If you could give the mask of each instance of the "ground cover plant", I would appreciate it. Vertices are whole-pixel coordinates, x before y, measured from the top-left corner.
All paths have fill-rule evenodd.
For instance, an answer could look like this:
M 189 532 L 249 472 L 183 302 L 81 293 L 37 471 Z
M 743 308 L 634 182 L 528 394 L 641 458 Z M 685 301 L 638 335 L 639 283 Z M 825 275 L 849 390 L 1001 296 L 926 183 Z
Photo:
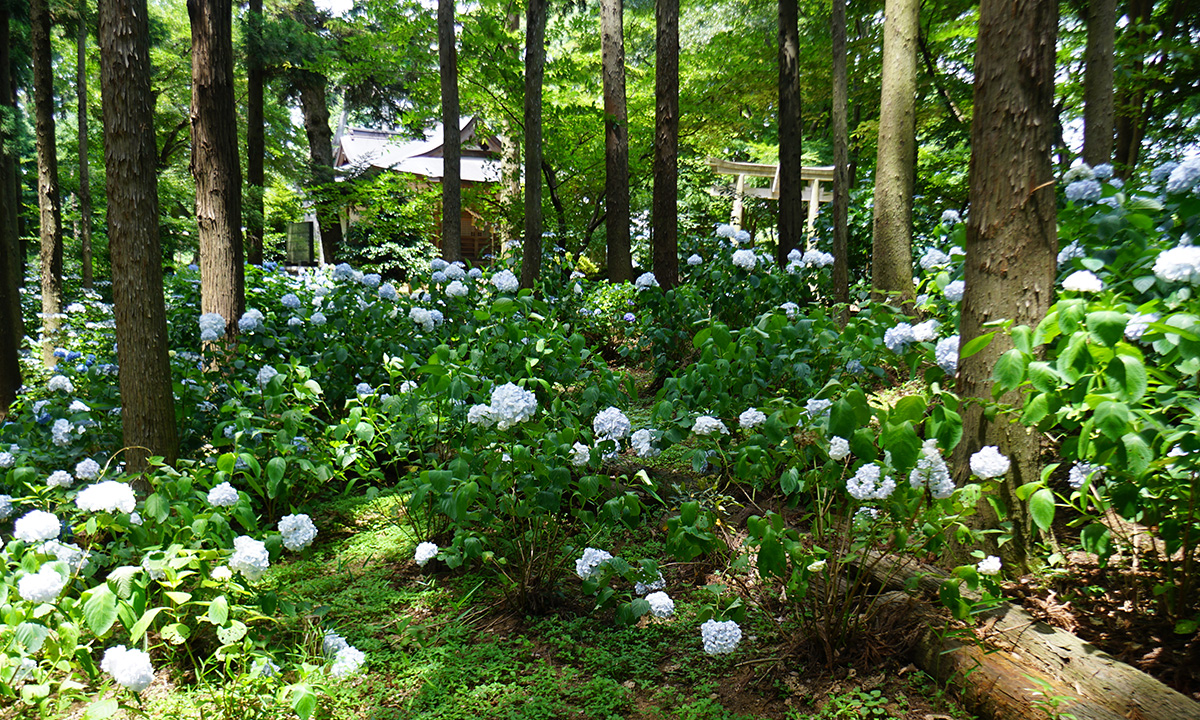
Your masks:
M 904 660 L 912 634 L 869 580 L 881 554 L 944 562 L 951 576 L 940 593 L 948 618 L 963 622 L 1008 591 L 1000 558 L 982 549 L 1009 542 L 1009 529 L 980 527 L 973 519 L 1011 465 L 993 445 L 969 456 L 969 477 L 955 483 L 948 462 L 962 441 L 962 403 L 954 392 L 957 363 L 988 340 L 959 348 L 957 321 L 963 271 L 956 220 L 952 216 L 916 255 L 919 296 L 910 307 L 895 307 L 858 295 L 846 323 L 828 302 L 829 256 L 819 247 L 793 253 L 783 267 L 731 227 L 694 239 L 681 256 L 685 282 L 665 291 L 650 272 L 621 288 L 565 272 L 547 272 L 538 288 L 523 290 L 506 259 L 484 269 L 432 259 L 428 274 L 403 287 L 345 264 L 296 272 L 268 264 L 247 268 L 247 311 L 236 321 L 197 312 L 197 269 L 184 267 L 170 279 L 172 366 L 184 458 L 134 477 L 124 472 L 110 307 L 103 294 L 82 292 L 68 310 L 53 369 L 27 358 L 27 385 L 0 429 L 0 512 L 5 540 L 0 605 L 0 693 L 13 716 L 298 717 L 916 717 L 953 710 Z M 988 412 L 1041 429 L 1058 463 L 1019 490 L 1048 549 L 1035 563 L 1069 576 L 1071 552 L 1087 553 L 1102 567 L 1136 569 L 1154 615 L 1181 637 L 1194 637 L 1200 620 L 1194 589 L 1200 522 L 1193 492 L 1200 310 L 1192 293 L 1200 261 L 1190 241 L 1200 217 L 1194 162 L 1120 184 L 1101 169 L 1079 168 L 1063 179 L 1062 232 L 1058 301 L 1038 328 L 996 326 L 1015 341 L 994 368 L 998 394 L 1021 389 L 1021 406 L 992 403 Z M 25 295 L 27 324 L 36 324 L 35 297 Z

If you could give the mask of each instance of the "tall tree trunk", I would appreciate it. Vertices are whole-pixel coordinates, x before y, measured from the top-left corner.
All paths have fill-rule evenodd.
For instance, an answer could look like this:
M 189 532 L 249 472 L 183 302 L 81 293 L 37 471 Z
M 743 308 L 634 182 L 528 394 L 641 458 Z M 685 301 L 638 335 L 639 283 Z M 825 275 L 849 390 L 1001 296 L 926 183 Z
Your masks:
M 532 288 L 540 274 L 543 229 L 541 176 L 542 142 L 542 91 L 545 61 L 545 35 L 548 0 L 528 0 L 526 26 L 525 83 L 524 115 L 525 123 L 524 171 L 525 185 L 524 201 L 525 215 L 522 264 L 520 282 L 522 288 Z
M 602 72 L 606 136 L 606 180 L 605 187 L 607 259 L 609 281 L 616 283 L 631 281 L 633 277 L 630 231 L 630 201 L 628 155 L 628 133 L 623 32 L 623 0 L 601 0 L 601 29 Z
M 961 345 L 965 345 L 988 330 L 987 322 L 1003 319 L 1035 327 L 1053 301 L 1056 266 L 1056 204 L 1051 161 L 1054 121 L 1055 48 L 1058 11 L 1057 0 L 982 0 L 976 61 L 970 168 L 970 211 L 967 224 L 964 297 L 961 316 Z M 1039 436 L 1004 418 L 990 423 L 983 415 L 982 403 L 991 399 L 992 369 L 998 357 L 1013 346 L 1010 338 L 998 332 L 988 347 L 961 361 L 956 388 L 967 407 L 961 409 L 964 434 L 955 454 L 956 476 L 966 477 L 968 457 L 985 445 L 996 445 L 1013 461 L 997 495 L 1006 507 L 1014 538 L 997 552 L 1014 567 L 1023 567 L 1029 540 L 1029 515 L 1013 491 L 1024 483 L 1039 480 Z M 994 528 L 998 521 L 988 502 L 980 502 L 979 520 Z M 1015 391 L 1001 398 L 1001 402 L 1020 403 Z
M 1113 158 L 1114 132 L 1114 83 L 1115 31 L 1117 8 L 1117 0 L 1089 0 L 1087 7 L 1087 33 L 1085 57 L 1084 94 L 1084 132 L 1083 155 L 1084 162 L 1092 166 L 1111 163 Z
M 172 463 L 179 453 L 171 376 L 159 238 L 155 132 L 153 122 L 154 96 L 151 89 L 147 0 L 99 0 L 99 33 L 108 209 L 107 224 L 111 255 L 115 327 L 118 351 L 124 445 L 129 449 L 125 458 L 130 471 L 145 470 L 149 456 L 162 456 Z
M 442 205 L 442 257 L 448 261 L 454 262 L 462 259 L 461 242 L 461 148 L 460 112 L 454 11 L 455 5 L 454 0 L 439 0 L 437 17 L 440 79 L 444 135 L 443 148 Z
M 679 56 L 679 0 L 655 0 L 656 28 L 656 65 L 655 72 L 656 122 L 653 171 L 652 229 L 653 233 L 653 269 L 658 282 L 665 290 L 674 287 L 678 281 L 678 176 L 679 90 L 678 64 Z
M 90 189 L 88 123 L 88 104 L 86 48 L 88 35 L 86 18 L 87 14 L 87 0 L 81 0 L 79 7 L 79 15 L 77 41 L 77 73 L 76 78 L 79 172 L 79 193 L 81 257 L 82 266 L 81 275 L 82 286 L 89 289 L 93 287 L 92 227 L 92 199 Z
M 849 145 L 847 108 L 848 100 L 846 36 L 846 0 L 832 0 L 831 16 L 832 46 L 832 113 L 834 168 L 833 195 L 833 237 L 832 252 L 834 259 L 832 278 L 834 301 L 847 307 L 843 312 L 843 319 L 848 312 L 849 297 L 848 264 L 848 214 L 850 178 L 848 149 Z
M 1127 179 L 1135 169 L 1140 155 L 1140 148 L 1145 129 L 1147 100 L 1144 55 L 1135 51 L 1132 55 L 1132 65 L 1124 69 L 1118 93 L 1120 98 L 1115 102 L 1116 112 L 1115 164 L 1117 173 L 1120 177 Z M 1139 45 L 1147 41 L 1149 34 L 1147 27 L 1150 22 L 1153 8 L 1153 0 L 1130 0 L 1128 4 L 1127 17 L 1129 21 L 1128 32 L 1134 33 Z
M 20 263 L 18 255 L 19 242 L 16 217 L 18 210 L 15 189 L 15 159 L 12 154 L 12 138 L 6 130 L 14 126 L 10 119 L 15 118 L 15 103 L 12 93 L 10 46 L 10 10 L 7 4 L 0 3 L 0 417 L 5 416 L 16 396 L 22 383 L 19 362 L 20 341 L 25 336 L 21 314 L 19 286 Z
M 881 85 L 881 98 L 874 197 L 872 271 L 873 292 L 878 297 L 908 302 L 913 296 L 911 247 L 915 144 L 916 63 L 919 4 L 917 0 L 886 0 Z
M 247 157 L 246 196 L 243 206 L 244 224 L 246 229 L 245 243 L 249 264 L 261 265 L 263 261 L 264 226 L 265 222 L 263 197 L 264 187 L 265 134 L 264 121 L 264 68 L 262 36 L 263 18 L 263 0 L 250 0 L 246 34 L 247 54 Z
M 241 180 L 233 85 L 232 4 L 230 0 L 187 0 L 192 39 L 192 99 L 191 112 L 192 158 L 191 167 L 196 186 L 196 213 L 198 225 L 201 280 L 201 313 L 219 313 L 226 320 L 228 337 L 236 334 L 238 320 L 245 309 L 244 288 L 244 253 L 241 229 Z
M 802 154 L 801 142 L 802 126 L 798 63 L 799 49 L 798 24 L 798 0 L 778 0 L 779 124 L 779 185 L 777 262 L 782 266 L 786 265 L 788 255 L 793 249 L 802 247 L 806 208 L 802 198 L 803 182 L 801 176 Z
M 61 323 L 63 284 L 62 276 L 63 254 L 63 243 L 55 129 L 52 54 L 50 33 L 51 22 L 47 0 L 30 0 L 30 26 L 34 82 L 34 98 L 38 164 L 38 196 L 40 216 L 40 261 L 43 329 L 41 342 L 43 363 L 47 367 L 53 367 L 57 361 L 52 351 L 59 342 L 58 333 Z
M 336 262 L 336 254 L 342 243 L 342 226 L 336 202 L 328 195 L 335 192 L 332 141 L 326 92 L 327 80 L 324 76 L 308 71 L 301 71 L 298 78 L 302 111 L 310 155 L 311 180 L 318 193 L 315 209 L 321 236 L 323 262 L 331 264 Z

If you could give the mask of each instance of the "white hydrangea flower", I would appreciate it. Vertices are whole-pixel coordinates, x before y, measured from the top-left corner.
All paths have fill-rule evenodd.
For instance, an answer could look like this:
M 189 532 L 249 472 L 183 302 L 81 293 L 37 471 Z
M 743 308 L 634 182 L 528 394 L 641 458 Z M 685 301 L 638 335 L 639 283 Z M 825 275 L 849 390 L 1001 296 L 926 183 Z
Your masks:
M 632 429 L 631 423 L 627 416 L 618 408 L 611 406 L 596 415 L 593 421 L 593 431 L 598 441 L 610 440 L 619 441 L 629 435 Z
M 446 286 L 445 291 L 448 297 L 462 297 L 467 295 L 469 291 L 468 287 L 465 284 L 458 280 L 454 280 Z
M 747 271 L 753 271 L 756 267 L 758 259 L 754 252 L 748 249 L 735 250 L 732 257 L 732 261 L 734 265 Z
M 68 579 L 56 570 L 53 563 L 47 563 L 42 566 L 37 573 L 28 573 L 18 581 L 18 592 L 22 599 L 35 604 L 48 603 L 56 599 L 66 585 Z
M 1171 170 L 1167 179 L 1166 192 L 1173 194 L 1180 194 L 1192 190 L 1200 179 L 1200 155 L 1193 155 Z
M 951 263 L 951 257 L 937 248 L 932 247 L 927 249 L 919 260 L 919 264 L 921 268 L 927 271 L 940 267 L 946 266 Z
M 656 579 L 649 583 L 644 583 L 640 581 L 636 582 L 634 590 L 636 595 L 643 596 L 655 591 L 662 590 L 665 586 L 665 579 L 660 570 Z
M 1180 282 L 1184 281 L 1194 284 L 1200 284 L 1200 246 L 1183 245 L 1160 253 L 1156 259 L 1153 270 L 1156 276 L 1167 282 Z
M 990 555 L 977 563 L 977 572 L 982 575 L 993 576 L 999 574 L 1002 565 L 1000 557 Z
M 953 494 L 955 487 L 948 468 L 938 448 L 936 439 L 926 439 L 923 444 L 921 454 L 915 467 L 910 473 L 909 480 L 911 487 L 919 491 L 927 486 L 935 499 L 947 499 Z
M 828 399 L 819 399 L 816 398 L 806 401 L 806 411 L 808 418 L 813 419 L 828 414 L 833 402 Z
M 490 405 L 480 404 L 475 404 L 468 411 L 467 419 L 470 424 L 475 425 L 479 425 L 485 428 L 489 427 L 496 421 Z
M 741 629 L 735 621 L 731 620 L 721 622 L 711 619 L 702 624 L 701 628 L 702 640 L 705 653 L 712 655 L 732 652 L 740 642 L 742 635 Z
M 499 292 L 508 293 L 516 292 L 519 288 L 520 282 L 510 270 L 505 269 L 494 275 L 491 279 L 491 283 Z
M 72 413 L 83 413 L 90 412 L 91 408 L 80 400 L 77 399 L 72 401 L 68 407 L 68 411 Z
M 653 616 L 663 618 L 671 616 L 674 611 L 674 605 L 673 600 L 664 592 L 658 591 L 648 594 L 645 598 L 650 605 L 650 611 Z
M 576 441 L 571 449 L 570 460 L 573 466 L 580 467 L 585 466 L 589 462 L 590 456 L 590 450 L 588 446 Z
M 238 323 L 239 330 L 243 332 L 253 332 L 262 328 L 263 324 L 264 316 L 260 311 L 254 308 L 248 308 L 239 320 Z
M 317 529 L 307 514 L 291 514 L 282 518 L 277 526 L 283 537 L 283 545 L 290 550 L 299 551 L 311 544 L 317 535 Z
M 580 558 L 576 560 L 576 574 L 583 580 L 587 580 L 593 577 L 599 573 L 599 569 L 602 564 L 612 559 L 612 555 L 606 551 L 590 547 L 585 549 L 584 553 Z
M 113 480 L 109 480 L 92 485 L 82 490 L 76 497 L 75 503 L 79 509 L 87 512 L 132 513 L 136 506 L 136 498 L 130 485 Z
M 128 649 L 122 645 L 106 649 L 101 664 L 101 669 L 113 676 L 117 683 L 136 693 L 141 693 L 151 684 L 154 678 L 154 671 L 148 653 L 135 649 Z
M 365 660 L 365 656 L 363 652 L 352 646 L 348 646 L 338 651 L 335 658 L 329 673 L 336 678 L 344 678 L 357 673 Z
M 936 319 L 930 319 L 912 327 L 912 332 L 914 340 L 918 342 L 929 342 L 936 338 L 938 329 L 940 324 Z
M 275 368 L 269 365 L 266 365 L 260 369 L 257 375 L 257 381 L 260 388 L 265 389 L 269 384 L 271 380 L 279 374 Z
M 13 467 L 15 464 L 15 456 L 10 452 L 4 451 L 0 453 L 0 469 L 7 469 Z
M 64 562 L 70 567 L 73 572 L 79 572 L 85 569 L 90 563 L 90 553 L 86 552 L 75 543 L 66 544 L 56 539 L 51 539 L 42 543 L 37 549 L 38 554 L 53 556 L 57 560 Z
M 6 520 L 16 512 L 16 508 L 12 505 L 12 496 L 5 494 L 0 494 L 0 521 Z
M 365 382 L 361 382 L 357 384 L 355 389 L 356 395 L 360 397 L 367 396 L 374 394 L 374 390 L 370 384 Z
M 324 635 L 322 643 L 322 653 L 328 657 L 336 656 L 338 652 L 350 646 L 345 638 L 339 634 L 331 630 L 327 630 Z
M 237 504 L 239 498 L 238 493 L 229 482 L 223 482 L 209 490 L 207 496 L 207 500 L 209 504 L 215 507 L 229 507 Z
M 848 440 L 842 437 L 835 436 L 830 439 L 829 454 L 831 459 L 838 462 L 845 460 L 850 454 L 850 449 Z
M 751 407 L 739 415 L 739 424 L 742 429 L 751 429 L 760 425 L 766 421 L 767 416 L 756 408 Z
M 943 291 L 945 298 L 952 302 L 961 302 L 963 298 L 965 290 L 965 282 L 962 280 L 956 280 L 947 284 Z
M 70 473 L 62 470 L 56 470 L 47 478 L 47 487 L 59 487 L 68 488 L 72 486 L 74 479 Z
M 290 309 L 297 309 L 301 307 L 301 302 L 297 295 L 293 293 L 287 293 L 280 298 L 280 301 L 283 306 Z
M 1082 247 L 1078 240 L 1072 242 L 1060 250 L 1057 256 L 1057 262 L 1059 267 L 1068 264 L 1075 259 L 1082 259 L 1087 257 L 1087 251 Z
M 947 375 L 952 376 L 956 375 L 960 340 L 960 335 L 953 335 L 938 342 L 935 348 L 935 359 L 936 363 Z
M 957 210 L 949 209 L 944 211 L 939 222 L 945 225 L 955 225 L 961 223 L 962 219 L 960 214 Z
M 716 234 L 718 237 L 729 238 L 733 238 L 737 233 L 738 229 L 729 224 L 719 224 L 716 229 Z
M 493 390 L 491 396 L 491 411 L 497 423 L 497 427 L 502 431 L 532 418 L 537 408 L 536 395 L 510 382 Z
M 61 391 L 67 394 L 74 393 L 75 389 L 72 382 L 68 377 L 61 375 L 54 375 L 47 384 L 47 388 L 51 392 Z
M 221 566 L 214 567 L 210 573 L 210 578 L 215 581 L 220 582 L 229 581 L 233 576 L 233 571 L 226 565 L 219 565 Z
M 651 458 L 656 457 L 661 454 L 661 451 L 653 445 L 654 437 L 653 431 L 649 429 L 640 429 L 632 434 L 630 441 L 630 445 L 635 451 L 638 457 L 645 458 Z
M 74 472 L 76 478 L 82 480 L 93 480 L 97 478 L 101 471 L 100 465 L 94 460 L 90 458 L 85 458 L 76 465 Z
M 779 307 L 784 311 L 787 318 L 793 321 L 799 315 L 799 306 L 793 302 L 785 302 Z
M 1069 471 L 1068 482 L 1071 488 L 1077 490 L 1081 489 L 1089 477 L 1099 480 L 1103 475 L 1105 467 L 1083 462 L 1076 462 Z
M 43 541 L 57 538 L 61 531 L 61 521 L 53 514 L 40 510 L 33 510 L 15 522 L 14 529 L 14 535 L 17 539 L 30 543 Z
M 997 446 L 985 446 L 971 456 L 969 464 L 973 474 L 982 479 L 989 479 L 1002 476 L 1008 472 L 1011 466 L 1010 460 L 1000 453 Z
M 199 319 L 199 325 L 201 333 L 201 340 L 205 342 L 211 342 L 220 339 L 226 333 L 226 320 L 218 313 L 203 313 Z
M 51 429 L 54 444 L 60 447 L 65 447 L 71 444 L 73 433 L 73 427 L 70 421 L 64 418 L 59 418 L 54 423 Z
M 891 476 L 883 476 L 881 480 L 882 470 L 877 464 L 871 463 L 860 467 L 854 476 L 847 480 L 847 490 L 850 495 L 859 501 L 874 500 L 882 500 L 888 498 L 895 489 L 895 482 Z
M 729 434 L 728 429 L 720 419 L 706 415 L 700 415 L 695 421 L 692 430 L 696 435 L 705 436 L 715 433 L 724 434 Z
M 234 542 L 235 550 L 228 563 L 231 569 L 242 574 L 248 580 L 252 582 L 258 580 L 269 567 L 269 554 L 263 542 L 244 535 L 236 538 Z
M 409 312 L 409 319 L 418 325 L 422 327 L 428 332 L 433 330 L 434 326 L 434 320 L 429 310 L 419 306 L 413 306 Z
M 635 281 L 635 289 L 639 291 L 660 287 L 656 277 L 652 272 L 647 272 L 640 275 Z
M 1067 291 L 1094 293 L 1103 290 L 1103 282 L 1092 272 L 1085 270 L 1079 270 L 1066 277 L 1063 281 L 1063 289 Z
M 435 543 L 429 542 L 422 542 L 416 547 L 415 554 L 415 560 L 418 566 L 423 567 L 431 560 L 435 558 L 439 552 L 439 548 Z
M 814 249 L 805 252 L 801 259 L 801 264 L 807 267 L 814 268 L 821 268 L 829 266 L 835 262 L 835 257 L 831 254 Z
M 1144 314 L 1138 313 L 1130 316 L 1125 328 L 1124 333 L 1125 337 L 1132 341 L 1140 340 L 1148 328 L 1149 324 L 1158 321 L 1161 316 L 1157 313 L 1150 313 Z
M 913 327 L 908 323 L 900 323 L 895 326 L 886 330 L 884 336 L 884 343 L 887 348 L 894 353 L 901 354 L 907 350 L 908 345 L 916 340 L 913 331 Z
M 697 266 L 703 263 L 703 260 L 701 256 L 697 254 L 691 254 L 687 259 L 686 263 L 690 266 Z

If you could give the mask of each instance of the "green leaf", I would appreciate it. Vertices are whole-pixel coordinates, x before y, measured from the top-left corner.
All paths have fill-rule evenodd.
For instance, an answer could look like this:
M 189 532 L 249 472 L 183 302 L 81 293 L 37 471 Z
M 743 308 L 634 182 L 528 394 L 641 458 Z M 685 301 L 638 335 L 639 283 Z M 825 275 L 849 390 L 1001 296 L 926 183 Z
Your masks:
M 161 524 L 169 517 L 170 511 L 169 501 L 157 492 L 147 497 L 145 504 L 145 513 L 148 519 L 152 519 L 157 523 Z
M 94 588 L 85 593 L 86 597 L 83 608 L 84 619 L 92 633 L 99 637 L 105 636 L 117 618 L 117 597 L 105 583 Z
M 787 569 L 786 553 L 777 535 L 773 531 L 768 533 L 761 543 L 757 558 L 757 565 L 760 575 L 764 577 L 773 576 L 781 578 L 785 577 Z
M 134 625 L 130 632 L 130 639 L 131 643 L 136 643 L 147 630 L 159 612 L 166 608 L 161 607 L 156 607 L 145 612 Z
M 224 595 L 220 595 L 210 602 L 207 617 L 214 625 L 221 626 L 227 622 L 229 615 L 229 608 L 228 601 Z
M 1146 368 L 1139 358 L 1124 354 L 1118 354 L 1106 368 L 1105 375 L 1111 387 L 1119 393 L 1122 399 L 1128 402 L 1136 402 L 1144 396 L 1148 386 L 1148 377 Z
M 1113 311 L 1096 311 L 1088 314 L 1086 318 L 1086 325 L 1091 336 L 1098 342 L 1110 347 L 1123 339 L 1125 326 L 1128 320 L 1126 314 Z
M 916 424 L 923 419 L 927 404 L 925 398 L 919 395 L 910 395 L 901 398 L 897 401 L 889 414 L 889 420 L 893 423 L 900 423 L 906 421 Z
M 888 425 L 883 432 L 882 445 L 884 449 L 891 452 L 893 467 L 898 471 L 903 472 L 913 467 L 916 463 L 921 447 L 921 441 L 910 422 L 905 422 L 899 425 Z
M 995 330 L 976 337 L 962 345 L 959 352 L 959 362 L 974 355 L 981 351 L 989 345 L 995 334 Z
M 1125 470 L 1135 476 L 1140 475 L 1147 470 L 1154 459 L 1154 454 L 1150 447 L 1142 437 L 1136 433 L 1130 432 L 1121 437 L 1125 458 Z
M 1056 504 L 1053 492 L 1046 488 L 1041 488 L 1029 498 L 1029 508 L 1032 520 L 1042 531 L 1048 531 L 1053 522 Z
M 1086 552 L 1097 555 L 1102 568 L 1113 551 L 1111 540 L 1111 532 L 1109 528 L 1099 523 L 1092 523 L 1082 530 L 1080 536 L 1081 545 Z
M 1027 369 L 1027 373 L 1031 383 L 1036 390 L 1043 393 L 1055 392 L 1061 379 L 1058 373 L 1049 363 L 1042 361 L 1034 361 L 1029 363 Z
M 271 483 L 277 484 L 283 479 L 287 464 L 286 460 L 281 457 L 274 457 L 267 463 L 267 475 Z
M 87 708 L 83 716 L 84 720 L 103 720 L 112 716 L 118 711 L 119 707 L 118 699 L 113 698 L 105 698 L 91 703 Z
M 1026 368 L 1030 358 L 1018 349 L 1014 348 L 1003 353 L 997 361 L 993 371 L 994 386 L 992 391 L 994 396 L 998 397 L 1018 387 L 1024 378 Z
M 1096 408 L 1093 416 L 1095 427 L 1106 436 L 1114 440 L 1121 438 L 1128 430 L 1130 415 L 1128 405 L 1121 403 L 1107 400 L 1100 403 Z
M 362 421 L 357 424 L 354 431 L 359 440 L 364 443 L 369 443 L 375 438 L 375 428 L 368 422 Z

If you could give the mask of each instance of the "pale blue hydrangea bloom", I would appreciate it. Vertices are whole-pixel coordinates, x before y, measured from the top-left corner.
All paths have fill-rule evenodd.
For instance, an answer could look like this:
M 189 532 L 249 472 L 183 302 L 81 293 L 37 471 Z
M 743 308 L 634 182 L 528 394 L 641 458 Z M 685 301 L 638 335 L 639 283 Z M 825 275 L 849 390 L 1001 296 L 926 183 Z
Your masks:
M 973 474 L 982 479 L 989 479 L 1002 476 L 1008 472 L 1011 466 L 1010 460 L 1000 453 L 997 446 L 985 446 L 971 456 L 969 464 Z
M 805 252 L 802 257 L 801 262 L 804 266 L 811 268 L 821 268 L 829 266 L 833 264 L 835 259 L 832 254 L 823 252 L 815 249 L 812 249 Z
M 1101 185 L 1097 180 L 1078 180 L 1067 185 L 1065 189 L 1065 195 L 1067 200 L 1072 202 L 1097 201 L 1101 198 Z
M 86 458 L 75 465 L 74 473 L 76 478 L 82 480 L 93 480 L 97 478 L 101 471 L 101 467 L 96 461 L 91 458 Z
M 446 277 L 452 281 L 461 280 L 467 276 L 462 262 L 456 262 L 447 266 L 444 270 Z
M 645 599 L 650 604 L 650 613 L 655 617 L 665 618 L 671 616 L 674 611 L 674 605 L 673 600 L 664 592 L 658 591 L 648 594 Z
M 930 319 L 911 327 L 913 338 L 916 342 L 929 342 L 936 338 L 937 333 L 940 323 L 935 319 Z
M 956 280 L 947 284 L 943 292 L 946 299 L 952 302 L 960 302 L 963 297 L 965 289 L 965 282 L 962 280 Z
M 913 327 L 908 323 L 900 323 L 895 326 L 886 330 L 884 336 L 884 343 L 887 348 L 894 353 L 901 354 L 906 351 L 909 344 L 915 341 L 913 331 Z
M 499 430 L 503 431 L 532 418 L 537 408 L 536 396 L 531 392 L 512 383 L 507 383 L 494 389 L 491 394 L 491 411 Z
M 248 308 L 239 320 L 238 323 L 239 330 L 243 332 L 252 332 L 261 329 L 264 318 L 263 314 L 255 308 Z
M 647 272 L 640 275 L 635 281 L 635 288 L 639 291 L 660 287 L 656 277 L 652 272 Z
M 378 296 L 384 300 L 395 301 L 398 299 L 398 293 L 394 285 L 390 283 L 386 283 L 378 287 Z
M 316 326 L 320 326 L 325 324 L 327 322 L 327 318 L 322 312 L 318 311 L 313 314 L 310 319 L 312 324 Z
M 301 302 L 297 295 L 293 293 L 287 293 L 280 298 L 280 301 L 283 306 L 290 309 L 297 309 L 301 307 Z
M 1125 337 L 1130 340 L 1140 340 L 1148 328 L 1150 323 L 1157 322 L 1160 318 L 1159 313 L 1151 313 L 1143 314 L 1139 313 L 1130 316 L 1124 331 Z
M 585 549 L 584 553 L 576 562 L 575 566 L 577 575 L 583 580 L 587 580 L 599 574 L 601 565 L 612 559 L 612 555 L 606 551 L 590 547 Z
M 1200 154 L 1189 158 L 1172 170 L 1167 180 L 1166 191 L 1171 194 L 1180 194 L 1192 190 L 1200 179 Z
M 688 266 L 697 266 L 703 263 L 703 260 L 701 256 L 697 254 L 692 254 L 687 258 L 686 262 Z
M 362 284 L 368 287 L 379 287 L 381 280 L 381 276 L 376 273 L 370 273 L 368 274 L 364 274 L 359 281 Z
M 921 268 L 927 271 L 940 267 L 946 266 L 950 264 L 951 260 L 950 256 L 940 250 L 941 249 L 931 247 L 926 250 L 919 260 L 919 264 Z
M 702 640 L 705 653 L 712 655 L 729 653 L 734 651 L 740 642 L 742 635 L 741 629 L 735 621 L 731 620 L 721 622 L 711 619 L 702 624 L 701 629 Z
M 373 394 L 374 390 L 370 384 L 365 382 L 361 382 L 357 384 L 355 389 L 356 393 L 359 397 L 366 396 Z
M 909 481 L 911 487 L 917 490 L 928 488 L 935 499 L 945 499 L 950 497 L 956 489 L 948 468 L 938 448 L 936 439 L 931 438 L 924 441 L 921 454 L 914 469 L 910 472 Z
M 661 454 L 661 450 L 654 446 L 654 432 L 650 429 L 640 429 L 632 434 L 630 441 L 630 445 L 634 450 L 638 457 L 645 458 L 651 458 L 656 457 Z
M 264 543 L 247 536 L 238 536 L 234 542 L 235 550 L 228 563 L 229 567 L 236 572 L 239 572 L 251 582 L 257 581 L 269 567 L 269 555 Z
M 632 429 L 631 423 L 627 416 L 617 408 L 610 406 L 597 414 L 593 421 L 593 430 L 598 442 L 609 440 L 619 441 L 629 435 Z
M 365 660 L 365 656 L 363 652 L 352 646 L 349 646 L 338 651 L 335 658 L 329 673 L 336 678 L 344 678 L 357 673 Z
M 947 375 L 952 376 L 956 374 L 959 350 L 960 339 L 960 335 L 953 335 L 938 342 L 935 348 L 935 362 Z
M 56 470 L 47 478 L 47 487 L 59 487 L 68 488 L 72 486 L 74 479 L 69 472 L 61 470 Z
M 1086 481 L 1090 478 L 1098 480 L 1102 477 L 1105 467 L 1083 462 L 1076 462 L 1069 471 L 1068 479 L 1068 483 L 1072 489 L 1078 490 L 1082 488 Z
M 848 440 L 839 436 L 833 436 L 830 440 L 829 454 L 831 459 L 837 462 L 845 460 L 850 454 L 850 449 Z
M 304 320 L 300 317 L 294 316 L 288 319 L 288 326 L 292 328 L 298 327 L 304 325 Z
M 940 223 L 944 225 L 956 225 L 961 223 L 962 219 L 958 210 L 949 209 L 944 211 L 940 219 Z
M 494 275 L 491 280 L 492 285 L 500 292 L 507 293 L 511 293 L 516 292 L 519 288 L 519 281 L 513 273 L 509 270 L 505 269 Z
M 747 271 L 753 271 L 756 267 L 758 259 L 752 250 L 744 249 L 734 251 L 732 261 L 735 266 Z
M 701 415 L 696 418 L 692 430 L 696 435 L 705 436 L 713 434 L 729 434 L 728 429 L 720 419 L 706 415 Z
M 207 496 L 207 500 L 209 504 L 215 507 L 229 507 L 237 504 L 239 497 L 238 493 L 229 482 L 223 482 L 209 490 Z
M 751 407 L 739 415 L 739 424 L 742 429 L 751 429 L 760 425 L 766 421 L 767 415 L 756 408 Z
M 264 389 L 268 386 L 272 379 L 279 374 L 275 368 L 269 365 L 266 365 L 261 368 L 257 374 L 257 382 L 260 387 Z
M 580 467 L 585 466 L 589 462 L 590 456 L 590 451 L 588 446 L 576 441 L 571 449 L 570 460 L 573 466 Z
M 1074 259 L 1084 259 L 1087 255 L 1086 250 L 1082 247 L 1078 241 L 1074 241 L 1061 249 L 1057 256 L 1057 262 L 1060 267 L 1069 263 Z
M 895 483 L 891 476 L 883 475 L 882 470 L 877 464 L 871 463 L 862 466 L 856 471 L 855 475 L 847 480 L 847 490 L 850 495 L 859 501 L 874 500 L 882 500 L 888 498 L 895 489 Z
M 73 383 L 69 378 L 63 375 L 54 375 L 48 382 L 47 387 L 50 392 L 62 391 L 67 394 L 72 394 L 75 390 Z
M 278 524 L 279 531 L 283 537 L 283 545 L 290 550 L 299 551 L 311 544 L 317 535 L 317 529 L 307 514 L 290 514 L 282 518 Z
M 200 316 L 199 321 L 199 325 L 201 333 L 201 340 L 205 342 L 210 342 L 218 340 L 225 334 L 226 328 L 226 320 L 218 313 L 205 313 Z
M 1184 281 L 1194 284 L 1200 284 L 1200 246 L 1182 245 L 1160 253 L 1157 258 L 1153 269 L 1156 276 L 1167 282 L 1180 282 Z
M 448 297 L 459 297 L 466 296 L 469 291 L 468 287 L 462 282 L 458 280 L 453 280 L 446 286 L 445 291 Z

